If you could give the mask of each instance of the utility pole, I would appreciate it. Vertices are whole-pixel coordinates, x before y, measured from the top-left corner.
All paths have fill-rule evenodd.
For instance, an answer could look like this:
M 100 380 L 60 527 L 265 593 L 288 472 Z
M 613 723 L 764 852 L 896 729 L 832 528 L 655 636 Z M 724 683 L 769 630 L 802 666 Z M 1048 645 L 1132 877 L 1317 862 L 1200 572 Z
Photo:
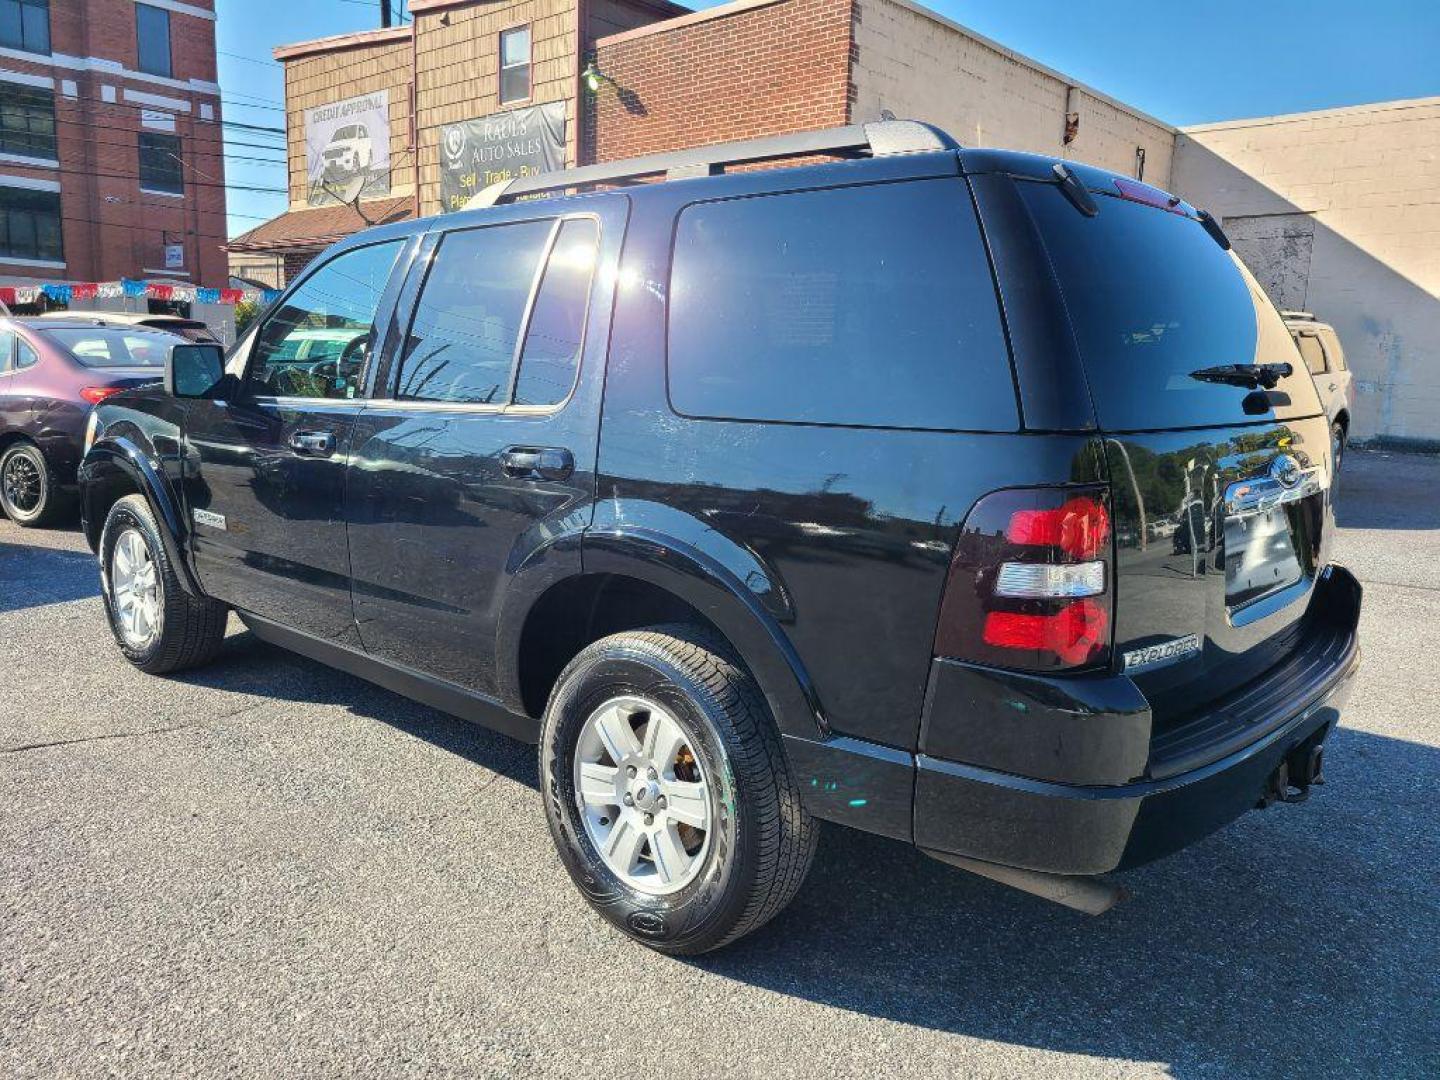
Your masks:
M 381 16 L 381 28 L 388 28 L 392 26 L 392 5 L 391 0 L 379 0 L 379 4 Z

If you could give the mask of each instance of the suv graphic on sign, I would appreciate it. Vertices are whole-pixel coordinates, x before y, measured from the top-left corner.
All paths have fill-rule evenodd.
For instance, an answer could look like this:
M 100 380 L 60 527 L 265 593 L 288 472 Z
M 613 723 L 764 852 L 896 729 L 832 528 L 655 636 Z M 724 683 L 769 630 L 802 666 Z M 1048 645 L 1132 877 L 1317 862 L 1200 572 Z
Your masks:
M 374 156 L 373 144 L 367 128 L 362 123 L 337 128 L 323 152 L 324 172 L 327 177 L 348 177 L 371 168 Z

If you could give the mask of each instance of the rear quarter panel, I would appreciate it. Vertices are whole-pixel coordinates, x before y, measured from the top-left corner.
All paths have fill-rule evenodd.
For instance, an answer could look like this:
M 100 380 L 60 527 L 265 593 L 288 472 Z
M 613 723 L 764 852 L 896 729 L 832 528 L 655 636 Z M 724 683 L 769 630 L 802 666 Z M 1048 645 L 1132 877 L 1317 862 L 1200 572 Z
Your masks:
M 1101 463 L 1087 436 L 958 433 L 685 418 L 671 410 L 666 385 L 666 311 L 673 216 L 689 199 L 682 181 L 637 196 L 624 258 L 603 407 L 594 534 L 665 534 L 729 567 L 754 605 L 792 648 L 828 730 L 904 749 L 915 748 L 942 593 L 958 528 L 974 502 L 993 488 L 1096 479 Z M 815 718 L 776 717 L 786 732 L 815 735 Z

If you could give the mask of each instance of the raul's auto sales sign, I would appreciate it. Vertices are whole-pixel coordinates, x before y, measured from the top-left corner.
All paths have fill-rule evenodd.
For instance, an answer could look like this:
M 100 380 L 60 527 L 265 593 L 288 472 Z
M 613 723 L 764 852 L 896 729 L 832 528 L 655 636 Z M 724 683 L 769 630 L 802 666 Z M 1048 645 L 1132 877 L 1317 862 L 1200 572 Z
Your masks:
M 441 183 L 442 211 L 462 210 L 469 199 L 489 185 L 506 180 L 531 176 L 565 168 L 566 107 L 562 101 L 518 109 L 445 126 L 441 130 Z

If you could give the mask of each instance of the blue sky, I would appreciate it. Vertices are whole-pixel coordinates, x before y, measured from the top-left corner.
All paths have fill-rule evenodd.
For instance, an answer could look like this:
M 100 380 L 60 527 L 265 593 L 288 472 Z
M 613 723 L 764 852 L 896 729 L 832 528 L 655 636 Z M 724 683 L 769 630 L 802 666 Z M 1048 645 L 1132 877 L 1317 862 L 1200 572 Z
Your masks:
M 1430 0 L 1219 0 L 1202 5 L 1165 2 L 1076 3 L 1072 0 L 934 0 L 928 6 L 986 36 L 1160 118 L 1178 125 L 1440 94 L 1440 5 Z M 219 0 L 219 64 L 227 118 L 263 129 L 284 126 L 282 69 L 270 57 L 274 45 L 379 25 L 377 0 Z M 227 130 L 227 177 L 232 185 L 273 190 L 229 192 L 232 236 L 285 209 L 281 134 L 232 127 Z

